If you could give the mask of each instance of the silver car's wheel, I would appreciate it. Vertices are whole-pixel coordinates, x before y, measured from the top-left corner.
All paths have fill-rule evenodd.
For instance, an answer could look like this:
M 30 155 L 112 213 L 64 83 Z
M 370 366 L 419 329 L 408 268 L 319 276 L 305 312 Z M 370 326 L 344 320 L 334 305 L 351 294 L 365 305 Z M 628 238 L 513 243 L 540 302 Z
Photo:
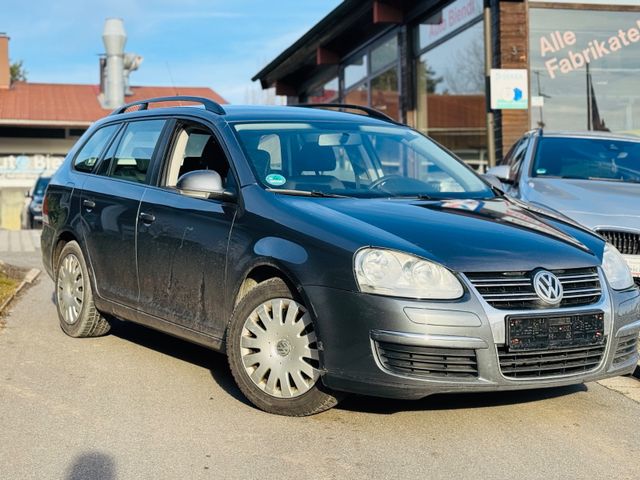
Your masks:
M 83 305 L 85 294 L 85 280 L 79 260 L 72 252 L 61 260 L 57 277 L 57 299 L 59 308 L 63 319 L 67 324 L 72 325 L 77 322 Z
M 311 318 L 303 305 L 289 298 L 274 298 L 261 304 L 253 310 L 244 323 L 240 340 L 241 355 L 242 363 L 247 374 L 255 385 L 269 395 L 278 398 L 295 398 L 308 392 L 316 383 L 320 375 L 319 370 L 313 365 L 318 365 L 319 356 L 316 336 Z

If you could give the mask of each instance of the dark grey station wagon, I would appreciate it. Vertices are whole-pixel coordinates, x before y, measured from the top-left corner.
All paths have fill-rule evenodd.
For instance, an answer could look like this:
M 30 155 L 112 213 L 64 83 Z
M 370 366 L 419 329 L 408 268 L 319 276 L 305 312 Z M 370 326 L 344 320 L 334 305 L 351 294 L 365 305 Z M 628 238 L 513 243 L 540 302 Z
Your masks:
M 344 106 L 318 108 L 221 106 L 207 99 L 174 96 L 130 104 L 92 125 L 51 180 L 43 204 L 43 262 L 54 283 L 61 329 L 74 338 L 107 334 L 112 317 L 133 321 L 226 353 L 238 387 L 258 407 L 269 412 L 297 416 L 313 414 L 334 406 L 345 392 L 411 399 L 441 392 L 504 390 L 560 386 L 630 373 L 637 363 L 636 343 L 640 326 L 640 294 L 620 253 L 602 238 L 565 218 L 505 196 L 435 142 L 373 110 L 357 107 L 361 114 L 347 113 Z M 201 105 L 149 108 L 176 101 Z

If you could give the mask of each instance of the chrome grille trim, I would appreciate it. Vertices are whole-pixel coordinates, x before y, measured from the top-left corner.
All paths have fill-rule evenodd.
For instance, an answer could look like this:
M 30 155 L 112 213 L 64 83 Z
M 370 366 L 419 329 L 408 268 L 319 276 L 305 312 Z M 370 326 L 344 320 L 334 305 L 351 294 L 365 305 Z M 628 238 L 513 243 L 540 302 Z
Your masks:
M 622 254 L 631 255 L 640 255 L 640 233 L 636 233 L 624 231 L 608 230 L 597 230 L 597 232 L 617 248 Z
M 493 307 L 501 310 L 532 309 L 575 307 L 595 304 L 602 297 L 602 288 L 598 272 L 595 267 L 565 270 L 552 270 L 562 284 L 564 291 L 563 299 L 559 305 L 549 305 L 542 302 L 535 292 L 532 283 L 532 272 L 477 273 L 466 273 L 465 275 L 471 284 L 487 303 Z

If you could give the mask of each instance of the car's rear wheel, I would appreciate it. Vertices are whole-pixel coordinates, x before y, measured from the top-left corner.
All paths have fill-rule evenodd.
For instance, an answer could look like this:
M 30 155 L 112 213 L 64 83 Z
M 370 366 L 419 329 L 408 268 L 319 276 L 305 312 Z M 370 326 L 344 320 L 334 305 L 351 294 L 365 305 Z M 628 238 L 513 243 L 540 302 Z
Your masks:
M 320 380 L 318 340 L 314 324 L 307 309 L 300 300 L 296 299 L 282 279 L 274 278 L 261 283 L 248 292 L 235 309 L 227 333 L 227 354 L 232 373 L 239 388 L 250 401 L 259 408 L 270 413 L 292 416 L 305 416 L 321 412 L 335 406 L 338 401 L 337 396 L 325 388 Z
M 71 337 L 92 337 L 104 335 L 109 331 L 110 326 L 107 320 L 95 307 L 89 274 L 83 254 L 77 242 L 71 241 L 64 246 L 58 259 L 55 282 L 56 286 L 55 296 L 60 325 L 63 331 Z

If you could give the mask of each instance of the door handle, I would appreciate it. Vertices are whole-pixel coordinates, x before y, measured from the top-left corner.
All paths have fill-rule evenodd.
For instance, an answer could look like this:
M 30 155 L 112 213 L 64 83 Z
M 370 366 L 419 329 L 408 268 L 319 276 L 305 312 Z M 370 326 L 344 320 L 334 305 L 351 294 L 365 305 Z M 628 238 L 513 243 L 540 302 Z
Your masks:
M 150 224 L 154 222 L 156 217 L 152 214 L 147 213 L 143 212 L 140 212 L 139 217 L 142 221 L 142 222 L 146 224 Z
M 82 201 L 84 207 L 88 210 L 94 209 L 96 205 L 94 201 L 86 199 L 84 199 L 83 202 Z

